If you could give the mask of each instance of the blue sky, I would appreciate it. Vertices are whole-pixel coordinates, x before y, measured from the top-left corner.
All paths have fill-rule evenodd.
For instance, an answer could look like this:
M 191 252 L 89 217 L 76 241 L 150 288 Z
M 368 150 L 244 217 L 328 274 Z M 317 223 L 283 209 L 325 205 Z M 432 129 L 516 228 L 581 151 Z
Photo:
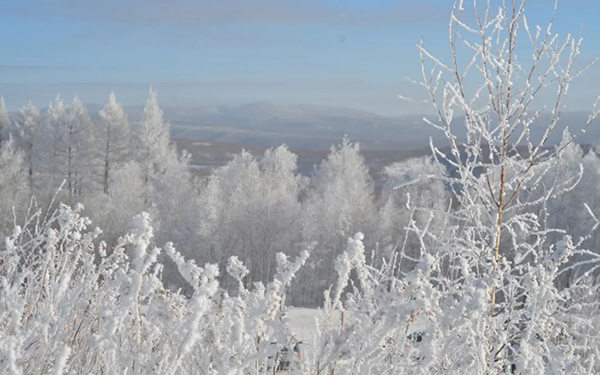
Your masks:
M 334 105 L 362 109 L 388 115 L 423 112 L 428 109 L 400 101 L 396 95 L 416 96 L 416 88 L 404 80 L 405 76 L 419 78 L 419 61 L 415 46 L 422 34 L 429 48 L 443 56 L 447 53 L 447 26 L 452 0 L 403 1 L 399 0 L 89 0 L 0 0 L 0 90 L 11 110 L 24 105 L 30 99 L 43 108 L 59 91 L 66 99 L 77 93 L 87 103 L 103 103 L 113 88 L 121 102 L 128 104 L 143 104 L 149 84 L 154 83 L 163 102 L 177 104 L 229 104 L 268 100 L 278 103 L 304 103 Z M 559 34 L 576 33 L 583 27 L 584 41 L 582 62 L 600 55 L 600 0 L 562 0 L 556 30 Z M 600 89 L 600 66 L 595 66 L 571 91 L 570 109 L 586 109 Z M 530 0 L 528 15 L 531 23 L 546 23 L 551 9 L 551 0 Z

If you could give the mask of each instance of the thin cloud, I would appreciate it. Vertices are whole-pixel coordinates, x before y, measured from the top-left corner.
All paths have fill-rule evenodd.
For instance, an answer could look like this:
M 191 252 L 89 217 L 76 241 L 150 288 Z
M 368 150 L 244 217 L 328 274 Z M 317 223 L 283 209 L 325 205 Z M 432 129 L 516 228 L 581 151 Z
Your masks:
M 6 65 L 0 64 L 0 72 L 4 73 L 19 72 L 58 72 L 81 71 L 113 70 L 117 68 L 113 67 L 85 66 L 49 65 Z
M 13 11 L 18 11 L 22 14 L 55 15 L 107 22 L 117 22 L 131 25 L 135 24 L 147 26 L 187 26 L 230 25 L 313 25 L 355 27 L 369 27 L 434 22 L 447 19 L 449 7 L 427 1 L 410 1 L 375 9 L 367 8 L 355 8 L 342 5 L 313 1 L 271 0 L 230 0 L 226 1 L 204 0 L 180 0 L 166 1 L 158 0 L 98 1 L 62 0 L 55 2 L 35 5 L 31 3 L 13 7 Z

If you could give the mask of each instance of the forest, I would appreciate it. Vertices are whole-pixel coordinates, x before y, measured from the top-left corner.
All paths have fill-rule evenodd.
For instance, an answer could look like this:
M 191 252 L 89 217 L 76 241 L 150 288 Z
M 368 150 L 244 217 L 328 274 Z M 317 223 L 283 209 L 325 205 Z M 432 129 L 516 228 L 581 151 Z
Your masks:
M 297 172 L 297 157 L 285 144 L 258 155 L 243 151 L 205 177 L 197 177 L 190 168 L 190 154 L 176 149 L 155 88 L 150 88 L 141 122 L 132 124 L 113 92 L 99 113 L 90 113 L 78 96 L 68 103 L 59 96 L 42 110 L 30 103 L 12 115 L 0 100 L 0 296 L 0 374 L 232 374 L 592 374 L 600 372 L 598 269 L 600 265 L 600 147 L 576 142 L 600 111 L 596 100 L 586 124 L 570 124 L 557 145 L 547 142 L 559 123 L 570 84 L 589 66 L 578 63 L 582 37 L 557 36 L 551 26 L 531 27 L 525 17 L 526 1 L 503 2 L 499 8 L 476 1 L 474 7 L 459 0 L 452 11 L 449 33 L 450 58 L 438 59 L 422 40 L 417 47 L 423 73 L 417 82 L 437 115 L 424 119 L 423 126 L 433 126 L 447 138 L 445 145 L 431 143 L 431 155 L 387 165 L 383 187 L 376 190 L 358 144 L 345 137 L 335 144 L 309 177 Z M 313 341 L 303 343 L 293 366 L 280 366 L 291 346 L 299 344 L 290 329 L 290 307 L 319 308 Z M 541 114 L 551 113 L 539 136 L 532 136 L 530 128 Z

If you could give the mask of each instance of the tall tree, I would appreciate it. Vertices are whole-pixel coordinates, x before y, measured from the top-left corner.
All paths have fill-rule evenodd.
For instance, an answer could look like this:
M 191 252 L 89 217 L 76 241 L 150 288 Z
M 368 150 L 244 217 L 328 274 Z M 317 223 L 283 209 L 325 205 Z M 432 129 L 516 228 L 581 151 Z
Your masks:
M 33 188 L 33 173 L 34 169 L 33 165 L 34 161 L 34 147 L 38 133 L 40 129 L 41 115 L 40 111 L 30 102 L 28 104 L 19 110 L 18 118 L 15 122 L 16 130 L 16 139 L 19 146 L 24 150 L 28 172 L 30 188 Z
M 15 218 L 13 214 L 19 215 L 25 213 L 28 206 L 26 201 L 29 199 L 30 191 L 26 172 L 27 168 L 23 152 L 14 147 L 14 141 L 9 139 L 0 146 L 0 235 L 9 235 L 8 230 L 13 227 L 14 219 L 23 219 L 23 217 Z
M 432 362 L 419 369 L 424 372 L 441 372 L 489 374 L 512 373 L 528 374 L 557 373 L 598 373 L 591 369 L 596 359 L 585 364 L 578 355 L 595 356 L 595 347 L 588 352 L 582 343 L 599 339 L 579 334 L 587 329 L 578 325 L 576 316 L 583 313 L 575 295 L 596 292 L 583 283 L 587 272 L 581 275 L 571 288 L 561 288 L 559 282 L 568 261 L 578 254 L 587 256 L 587 267 L 600 268 L 600 257 L 582 248 L 582 241 L 557 228 L 549 227 L 545 208 L 540 216 L 530 212 L 532 206 L 548 207 L 554 199 L 569 191 L 577 180 L 558 174 L 545 185 L 544 180 L 564 155 L 570 140 L 554 150 L 548 146 L 550 136 L 557 130 L 571 82 L 581 73 L 578 62 L 582 40 L 568 35 L 562 40 L 553 32 L 554 16 L 547 27 L 532 27 L 525 16 L 526 0 L 473 2 L 473 9 L 466 9 L 464 0 L 456 0 L 450 21 L 450 53 L 446 64 L 420 44 L 422 82 L 436 115 L 429 123 L 444 133 L 449 144 L 448 153 L 432 146 L 434 157 L 453 168 L 453 176 L 446 180 L 458 207 L 451 215 L 454 224 L 451 235 L 440 239 L 433 234 L 436 256 L 432 258 L 422 242 L 424 255 L 412 275 L 426 276 L 439 298 L 417 313 L 435 323 L 424 349 L 447 348 L 437 363 Z M 534 109 L 549 93 L 553 99 L 549 104 L 551 115 L 540 138 L 532 136 L 531 131 L 540 113 Z M 428 228 L 414 225 L 410 228 L 421 238 L 429 237 Z M 597 103 L 587 122 L 581 124 L 585 130 L 599 114 Z M 522 46 L 530 46 L 529 58 L 522 59 Z M 458 141 L 460 127 L 467 136 L 463 143 Z M 451 273 L 438 277 L 442 267 L 449 267 Z M 533 198 L 532 189 L 541 192 L 540 199 Z M 572 266 L 579 272 L 584 263 Z M 519 38 L 520 31 L 526 34 L 524 40 Z M 596 226 L 600 223 L 590 214 Z
M 312 190 L 304 207 L 304 216 L 303 231 L 304 241 L 308 244 L 316 244 L 317 250 L 312 262 L 318 261 L 322 275 L 331 275 L 336 255 L 344 249 L 348 237 L 359 231 L 367 232 L 371 231 L 375 210 L 373 199 L 374 189 L 368 169 L 360 152 L 358 143 L 352 143 L 345 137 L 340 145 L 333 146 L 327 158 L 323 160 L 315 171 Z M 321 280 L 326 283 L 331 280 Z
M 155 176 L 159 174 L 164 174 L 166 167 L 172 160 L 177 158 L 175 150 L 170 141 L 170 124 L 164 120 L 164 115 L 158 104 L 158 97 L 156 91 L 151 87 L 149 93 L 149 97 L 144 108 L 144 113 L 142 122 L 135 143 L 136 159 L 140 164 L 145 185 L 146 185 L 145 199 L 147 203 L 149 195 L 152 189 L 152 182 Z
M 299 222 L 300 210 L 299 195 L 305 184 L 303 179 L 296 171 L 296 156 L 288 150 L 285 145 L 274 149 L 266 150 L 262 158 L 258 158 L 245 151 L 235 157 L 231 162 L 215 171 L 201 195 L 200 230 L 207 247 L 205 253 L 209 258 L 224 264 L 230 255 L 235 255 L 250 266 L 250 273 L 246 281 L 265 281 L 274 273 L 274 256 L 278 251 L 295 252 L 300 241 L 300 227 Z
M 164 173 L 156 174 L 152 181 L 152 189 L 149 196 L 150 200 L 153 204 L 150 211 L 155 219 L 156 227 L 155 234 L 157 241 L 162 242 L 171 241 L 187 255 L 199 259 L 198 252 L 201 239 L 197 229 L 199 219 L 198 190 L 190 167 L 191 155 L 184 151 L 179 158 L 174 157 L 170 158 L 170 162 L 164 166 Z M 177 272 L 169 262 L 163 273 L 166 280 L 173 281 Z M 143 186 L 143 178 L 139 183 Z M 135 178 L 140 178 L 139 173 Z
M 67 107 L 66 120 L 62 125 L 62 133 L 59 137 L 58 151 L 63 154 L 63 172 L 70 198 L 74 196 L 81 196 L 83 191 L 90 192 L 94 190 L 94 170 L 96 166 L 93 151 L 94 133 L 93 122 L 87 110 L 77 95 L 75 96 L 71 104 Z
M 107 105 L 99 112 L 100 118 L 98 122 L 98 143 L 101 148 L 101 154 L 102 164 L 101 169 L 102 177 L 103 192 L 108 193 L 109 189 L 110 173 L 115 164 L 124 160 L 128 152 L 130 131 L 127 116 L 124 112 L 122 106 L 118 103 L 114 92 L 111 92 Z
M 95 183 L 94 176 L 93 139 L 94 135 L 93 122 L 87 110 L 79 98 L 75 97 L 70 105 L 66 106 L 58 96 L 55 101 L 51 103 L 45 116 L 40 136 L 38 140 L 40 149 L 46 154 L 42 164 L 43 172 L 43 180 L 40 186 L 51 186 L 55 188 L 62 185 L 68 196 L 69 201 L 73 201 L 74 197 L 80 196 L 84 193 L 93 192 Z
M 224 266 L 228 257 L 234 255 L 246 262 L 250 261 L 252 254 L 252 221 L 261 219 L 253 214 L 260 183 L 260 168 L 258 162 L 254 156 L 248 152 L 244 151 L 236 156 L 226 165 L 216 170 L 214 174 L 210 176 L 208 183 L 201 196 L 202 218 L 200 225 L 200 230 L 207 240 L 207 254 L 209 258 L 217 260 Z
M 144 210 L 143 192 L 145 187 L 143 184 L 141 169 L 138 163 L 134 161 L 127 161 L 127 162 L 114 164 L 110 169 L 108 193 L 100 192 L 83 200 L 86 210 L 94 221 L 102 228 L 103 232 L 100 237 L 110 245 L 116 244 L 119 238 L 122 234 L 123 228 L 128 228 L 131 223 L 131 217 Z
M 11 121 L 9 115 L 7 108 L 5 104 L 4 96 L 0 96 L 0 144 L 9 140 L 10 134 Z
M 33 177 L 34 185 L 43 190 L 35 193 L 38 195 L 42 194 L 51 196 L 54 192 L 49 190 L 54 190 L 63 183 L 63 176 L 59 173 L 60 155 L 58 148 L 60 132 L 66 119 L 66 106 L 59 94 L 54 101 L 49 104 L 47 109 L 43 116 L 39 129 L 38 135 L 34 136 L 32 149 L 37 153 L 32 158 Z

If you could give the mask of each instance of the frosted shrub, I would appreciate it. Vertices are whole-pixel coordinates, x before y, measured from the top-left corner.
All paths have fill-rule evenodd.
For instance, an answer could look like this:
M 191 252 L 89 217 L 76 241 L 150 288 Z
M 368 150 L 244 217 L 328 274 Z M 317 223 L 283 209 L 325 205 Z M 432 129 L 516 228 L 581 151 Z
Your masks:
M 109 250 L 103 242 L 96 244 L 100 229 L 88 230 L 89 220 L 80 216 L 81 205 L 72 209 L 64 205 L 47 219 L 38 213 L 6 239 L 0 269 L 0 372 L 13 374 L 36 373 L 157 373 L 256 374 L 273 373 L 283 357 L 283 350 L 296 342 L 289 328 L 285 296 L 295 274 L 309 257 L 305 251 L 293 261 L 278 253 L 273 281 L 246 289 L 243 280 L 249 270 L 235 257 L 230 258 L 225 271 L 239 284 L 233 297 L 217 285 L 218 269 L 214 264 L 200 267 L 187 260 L 168 242 L 164 249 L 194 293 L 187 297 L 164 288 L 157 259 L 162 250 L 152 245 L 152 227 L 147 213 L 134 217 L 134 230 L 120 239 L 118 245 Z M 306 344 L 301 361 L 291 371 L 297 374 L 333 373 L 348 374 L 505 373 L 516 367 L 521 373 L 589 373 L 597 370 L 598 338 L 589 332 L 597 313 L 595 284 L 590 277 L 561 290 L 554 285 L 571 256 L 578 251 L 569 237 L 550 247 L 538 262 L 508 262 L 499 268 L 504 275 L 474 267 L 474 258 L 483 257 L 485 248 L 470 250 L 474 239 L 458 236 L 459 230 L 470 231 L 466 224 L 448 229 L 456 233 L 434 250 L 423 246 L 420 258 L 413 270 L 398 277 L 395 260 L 375 269 L 368 263 L 361 233 L 349 238 L 347 248 L 334 262 L 338 280 L 326 294 L 313 341 Z M 490 292 L 495 287 L 506 295 L 495 309 L 490 306 Z M 428 232 L 414 226 L 408 228 L 422 239 Z M 527 274 L 513 271 L 527 266 Z
M 47 218 L 38 213 L 22 226 L 17 226 L 0 253 L 0 372 L 14 374 L 37 373 L 174 374 L 178 373 L 245 374 L 250 372 L 257 373 L 276 366 L 277 353 L 292 340 L 285 316 L 285 292 L 299 267 L 304 263 L 308 255 L 304 253 L 292 263 L 282 254 L 278 255 L 276 275 L 267 285 L 258 284 L 251 290 L 244 289 L 241 279 L 246 274 L 244 266 L 235 259 L 230 260 L 228 271 L 241 283 L 238 295 L 232 298 L 219 288 L 217 278 L 219 271 L 215 264 L 199 267 L 183 258 L 169 242 L 164 248 L 194 292 L 189 298 L 167 290 L 161 280 L 161 265 L 156 262 L 161 249 L 151 245 L 153 236 L 149 215 L 143 214 L 134 217 L 134 231 L 122 237 L 114 248 L 107 250 L 106 243 L 94 241 L 101 233 L 99 229 L 88 230 L 90 221 L 80 215 L 83 206 L 72 208 L 61 205 L 58 211 Z

